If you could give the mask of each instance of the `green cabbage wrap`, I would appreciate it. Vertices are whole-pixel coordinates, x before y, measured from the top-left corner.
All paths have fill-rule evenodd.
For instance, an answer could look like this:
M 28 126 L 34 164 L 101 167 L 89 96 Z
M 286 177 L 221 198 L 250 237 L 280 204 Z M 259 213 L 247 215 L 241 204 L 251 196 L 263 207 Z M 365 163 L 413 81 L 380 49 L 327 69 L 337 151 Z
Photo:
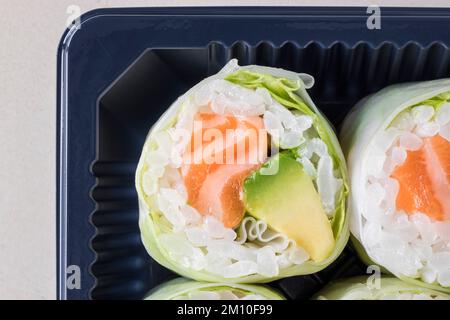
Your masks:
M 178 278 L 165 283 L 161 284 L 150 292 L 144 299 L 147 300 L 239 300 L 284 300 L 285 298 L 281 294 L 270 288 L 262 285 L 239 284 L 225 283 L 214 283 L 198 282 L 182 278 Z
M 450 296 L 442 292 L 418 286 L 404 282 L 396 278 L 385 277 L 380 279 L 378 284 L 370 278 L 363 276 L 334 281 L 329 284 L 320 291 L 314 298 L 321 300 L 449 300 Z

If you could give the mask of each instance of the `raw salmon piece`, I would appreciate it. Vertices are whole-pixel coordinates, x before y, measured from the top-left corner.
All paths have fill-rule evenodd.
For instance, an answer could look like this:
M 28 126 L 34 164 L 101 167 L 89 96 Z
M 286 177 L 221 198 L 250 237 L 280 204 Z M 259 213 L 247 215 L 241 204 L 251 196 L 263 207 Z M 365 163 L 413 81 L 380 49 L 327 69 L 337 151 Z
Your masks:
M 441 136 L 440 135 L 436 135 L 436 136 L 427 139 L 427 140 L 431 145 L 438 159 L 440 166 L 443 170 L 446 175 L 447 181 L 450 182 L 450 142 Z
M 227 129 L 236 129 L 238 124 L 237 119 L 232 116 L 219 116 L 213 113 L 208 113 L 198 113 L 195 117 L 194 121 L 201 124 L 201 130 L 199 130 L 194 127 L 194 131 L 187 149 L 187 154 L 191 154 L 201 147 L 205 148 L 204 142 L 204 138 L 205 134 L 208 130 L 213 129 L 218 130 L 219 134 L 225 135 Z
M 406 160 L 403 164 L 395 168 L 391 176 L 398 181 L 400 186 L 396 201 L 397 210 L 402 210 L 409 214 L 420 212 L 426 214 L 431 218 L 435 220 L 446 220 L 450 219 L 450 185 L 449 181 L 450 165 L 450 143 L 438 135 L 424 139 L 424 143 L 422 148 L 416 151 L 408 151 Z
M 208 174 L 216 169 L 219 165 L 205 163 L 204 158 L 203 148 L 212 143 L 206 143 L 203 141 L 203 137 L 206 131 L 213 128 L 219 130 L 224 134 L 225 134 L 227 128 L 231 129 L 235 129 L 237 125 L 237 119 L 231 116 L 219 116 L 213 113 L 208 113 L 198 113 L 195 117 L 195 121 L 201 122 L 201 130 L 195 131 L 193 133 L 190 142 L 184 155 L 184 164 L 182 168 L 182 174 L 184 178 L 184 182 L 188 193 L 188 200 L 191 204 L 196 201 L 200 189 Z
M 440 203 L 442 208 L 442 214 L 443 216 L 441 220 L 450 220 L 450 142 L 439 135 L 435 135 L 434 137 L 425 139 L 424 147 L 427 161 L 427 168 L 431 178 L 434 195 Z
M 241 200 L 242 187 L 245 179 L 257 166 L 253 165 L 224 165 L 212 173 L 207 176 L 201 188 L 196 202 L 192 204 L 197 210 L 203 214 L 209 215 L 213 215 L 223 222 L 224 226 L 228 228 L 233 228 L 238 226 L 244 215 L 245 211 L 244 205 Z
M 195 119 L 202 122 L 201 130 L 194 131 L 191 138 L 191 143 L 183 156 L 191 162 L 185 162 L 182 168 L 182 174 L 187 191 L 189 203 L 203 215 L 214 215 L 221 219 L 226 227 L 234 227 L 238 225 L 244 214 L 244 206 L 240 198 L 243 180 L 265 160 L 267 149 L 267 134 L 263 128 L 263 120 L 259 117 L 236 117 L 229 115 L 220 115 L 212 113 L 198 113 Z M 216 134 L 222 139 L 222 143 L 216 144 Z

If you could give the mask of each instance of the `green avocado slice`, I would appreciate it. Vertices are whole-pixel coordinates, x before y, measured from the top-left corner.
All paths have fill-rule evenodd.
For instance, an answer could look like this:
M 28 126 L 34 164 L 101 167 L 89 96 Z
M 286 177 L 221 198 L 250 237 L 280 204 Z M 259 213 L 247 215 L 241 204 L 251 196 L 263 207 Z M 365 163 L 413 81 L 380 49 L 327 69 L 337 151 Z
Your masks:
M 320 197 L 311 179 L 303 169 L 302 165 L 286 153 L 278 153 L 245 180 L 243 189 L 245 207 L 248 213 L 256 218 L 264 221 L 274 230 L 286 235 L 307 251 L 313 261 L 318 262 L 325 260 L 333 251 L 335 244 L 331 224 L 323 208 Z

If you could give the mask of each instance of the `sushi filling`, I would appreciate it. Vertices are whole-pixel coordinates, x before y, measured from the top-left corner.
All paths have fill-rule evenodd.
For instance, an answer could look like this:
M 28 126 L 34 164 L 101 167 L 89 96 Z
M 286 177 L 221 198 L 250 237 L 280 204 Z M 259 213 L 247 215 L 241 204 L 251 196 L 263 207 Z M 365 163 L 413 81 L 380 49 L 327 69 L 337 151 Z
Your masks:
M 312 118 L 297 111 L 292 112 L 275 101 L 266 89 L 248 89 L 222 79 L 217 79 L 199 88 L 194 95 L 184 101 L 174 125 L 167 130 L 155 133 L 151 152 L 146 153 L 146 163 L 143 170 L 142 185 L 146 200 L 158 211 L 150 213 L 161 231 L 159 235 L 160 244 L 173 260 L 185 267 L 204 271 L 227 278 L 233 278 L 256 274 L 267 276 L 277 276 L 281 269 L 304 263 L 310 259 L 308 252 L 285 234 L 272 230 L 267 223 L 245 214 L 241 202 L 243 180 L 262 165 L 267 158 L 274 154 L 265 154 L 270 144 L 277 146 L 279 150 L 290 150 L 309 176 L 321 198 L 323 207 L 329 219 L 333 218 L 343 191 L 342 178 L 335 168 L 327 146 L 319 137 L 314 127 Z M 244 149 L 246 157 L 256 153 L 256 161 L 230 164 L 206 164 L 203 158 L 200 163 L 186 165 L 186 154 L 196 153 L 192 143 L 196 130 L 195 124 L 200 119 L 204 125 L 221 130 L 228 127 L 257 128 L 262 138 L 255 149 Z M 221 150 L 228 149 L 225 141 Z M 224 185 L 229 187 L 226 193 Z
M 406 109 L 396 117 L 384 133 L 376 138 L 368 154 L 366 189 L 366 205 L 363 215 L 362 241 L 373 259 L 395 274 L 419 279 L 430 284 L 437 283 L 442 286 L 450 286 L 450 103 L 444 103 L 436 107 L 425 103 Z

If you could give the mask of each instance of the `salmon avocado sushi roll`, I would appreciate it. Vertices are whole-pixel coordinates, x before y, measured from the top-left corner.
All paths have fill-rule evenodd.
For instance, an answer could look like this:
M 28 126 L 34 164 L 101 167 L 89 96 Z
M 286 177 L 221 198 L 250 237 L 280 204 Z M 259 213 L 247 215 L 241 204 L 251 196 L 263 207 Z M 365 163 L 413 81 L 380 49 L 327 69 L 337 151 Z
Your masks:
M 315 82 L 311 76 L 278 69 L 258 66 L 239 67 L 236 60 L 232 60 L 218 73 L 204 80 L 177 99 L 151 129 L 145 142 L 136 173 L 136 186 L 139 197 L 141 237 L 148 252 L 159 263 L 183 276 L 201 281 L 242 283 L 255 282 L 267 282 L 280 278 L 317 272 L 333 262 L 344 248 L 349 236 L 346 202 L 348 190 L 347 175 L 343 155 L 333 130 L 311 100 L 306 91 Z
M 450 292 L 450 79 L 391 86 L 361 101 L 347 117 L 342 128 L 341 140 L 347 159 L 352 190 L 349 203 L 351 231 L 355 239 L 355 245 L 363 258 L 368 262 L 379 264 L 383 269 L 406 281 L 438 290 Z

